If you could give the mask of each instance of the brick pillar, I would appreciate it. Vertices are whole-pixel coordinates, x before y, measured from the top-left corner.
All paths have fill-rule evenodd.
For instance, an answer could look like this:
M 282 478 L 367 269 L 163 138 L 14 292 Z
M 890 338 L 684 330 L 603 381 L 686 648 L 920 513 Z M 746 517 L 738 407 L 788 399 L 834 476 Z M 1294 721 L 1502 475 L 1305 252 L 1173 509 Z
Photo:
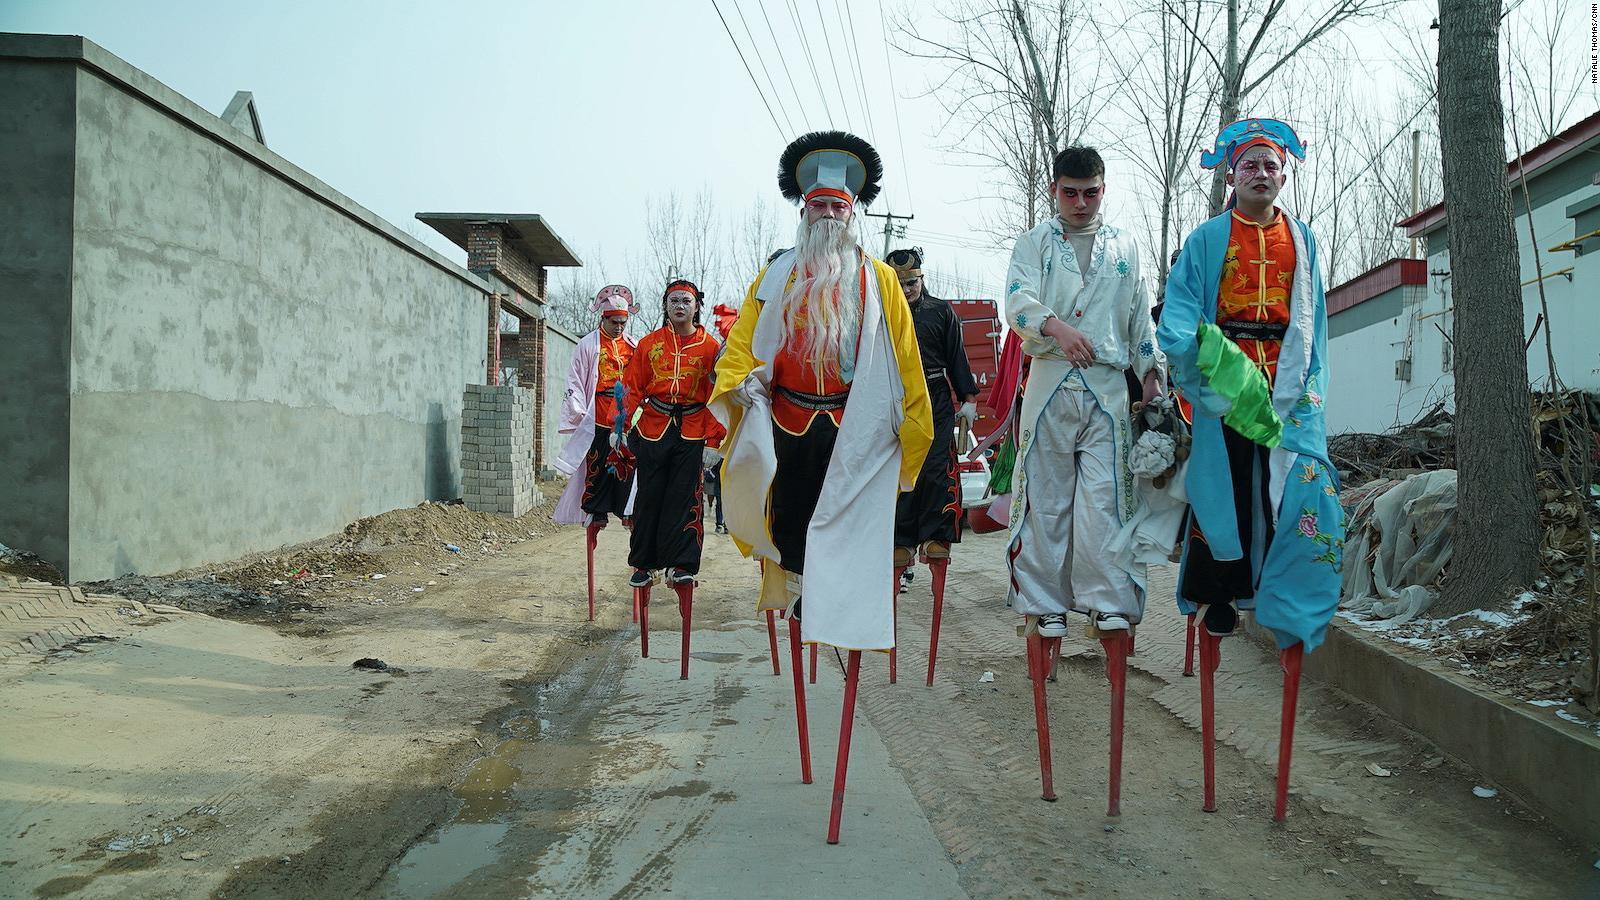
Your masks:
M 486 384 L 492 386 L 499 384 L 500 353 L 499 328 L 499 313 L 500 295 L 491 292 L 488 296 L 487 366 Z
M 545 445 L 547 405 L 547 380 L 545 376 L 546 366 L 546 336 L 543 320 L 530 320 L 534 333 L 533 346 L 529 355 L 533 358 L 534 362 L 531 368 L 533 375 L 536 417 L 535 448 L 536 472 L 542 473 L 545 467 L 546 453 Z

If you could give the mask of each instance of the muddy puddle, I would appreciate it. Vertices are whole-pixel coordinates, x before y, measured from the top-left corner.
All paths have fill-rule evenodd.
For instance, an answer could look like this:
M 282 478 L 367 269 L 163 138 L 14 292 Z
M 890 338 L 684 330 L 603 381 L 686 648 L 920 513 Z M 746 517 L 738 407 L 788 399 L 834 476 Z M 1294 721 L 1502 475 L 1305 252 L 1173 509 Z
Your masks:
M 582 803 L 602 746 L 592 738 L 595 715 L 617 700 L 620 670 L 626 663 L 631 645 L 620 637 L 595 647 L 595 652 L 567 666 L 561 675 L 541 685 L 530 679 L 519 703 L 504 711 L 485 754 L 473 761 L 452 791 L 457 803 L 452 818 L 410 847 L 379 881 L 372 896 L 410 900 L 425 898 L 523 895 L 536 858 L 565 832 L 567 816 Z

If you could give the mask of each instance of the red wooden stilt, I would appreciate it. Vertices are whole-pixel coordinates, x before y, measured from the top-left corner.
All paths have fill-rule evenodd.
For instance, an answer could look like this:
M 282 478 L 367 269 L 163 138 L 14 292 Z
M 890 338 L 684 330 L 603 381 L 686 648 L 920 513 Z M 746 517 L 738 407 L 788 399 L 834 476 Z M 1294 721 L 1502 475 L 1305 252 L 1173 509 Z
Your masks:
M 1280 664 L 1284 672 L 1284 684 L 1282 701 L 1274 821 L 1282 822 L 1286 819 L 1288 786 L 1298 694 L 1301 677 L 1304 647 L 1303 643 L 1297 643 L 1286 649 L 1280 650 Z
M 854 712 L 860 668 L 861 650 L 850 650 L 848 656 L 844 700 L 838 743 L 833 791 L 827 840 L 828 844 L 837 844 L 839 839 Z
M 606 526 L 600 522 L 591 522 L 586 527 L 587 580 L 588 594 L 588 620 L 592 622 L 595 616 L 594 563 L 594 555 L 598 538 L 598 532 Z
M 898 645 L 898 599 L 901 575 L 908 566 L 896 566 L 894 570 L 894 579 L 892 583 L 892 633 L 895 644 Z M 889 651 L 889 682 L 893 684 L 897 683 L 897 647 L 891 647 Z
M 1058 638 L 1045 639 L 1034 631 L 1027 636 L 1027 650 L 1030 679 L 1033 683 L 1033 690 L 1037 737 L 1039 746 L 1042 788 L 1041 795 L 1043 800 L 1053 802 L 1057 799 L 1053 786 L 1053 778 L 1048 716 L 1045 695 L 1045 685 L 1052 651 L 1048 644 L 1052 642 L 1060 643 Z
M 809 741 L 806 693 L 802 672 L 801 660 L 800 623 L 790 617 L 788 624 L 792 674 L 794 685 L 802 780 L 804 784 L 812 784 L 811 759 Z
M 678 597 L 680 615 L 682 620 L 681 659 L 680 681 L 688 679 L 690 653 L 692 606 L 695 581 L 673 583 L 673 588 Z
M 641 657 L 648 658 L 648 607 L 650 587 L 634 588 L 635 604 L 638 612 L 641 640 Z
M 1194 659 L 1196 635 L 1195 613 L 1187 614 L 1184 666 L 1181 674 L 1185 677 L 1194 677 Z
M 1110 721 L 1110 740 L 1108 816 L 1120 816 L 1120 799 L 1127 658 L 1133 644 L 1132 633 L 1101 638 L 1106 657 L 1107 674 L 1111 690 Z
M 948 566 L 949 562 L 948 558 L 933 558 L 928 561 L 931 574 L 931 582 L 933 597 L 933 608 L 927 680 L 927 685 L 931 686 L 934 680 L 937 652 Z
M 1215 732 L 1214 675 L 1220 663 L 1220 639 L 1202 630 L 1197 635 L 1199 646 L 1203 757 L 1204 798 L 1203 811 L 1216 812 L 1215 791 Z
M 818 653 L 818 646 L 814 643 L 809 646 L 809 683 L 816 684 L 817 663 Z
M 775 610 L 767 609 L 766 614 L 766 621 L 773 672 L 775 676 L 781 675 L 778 651 L 778 645 L 775 622 Z

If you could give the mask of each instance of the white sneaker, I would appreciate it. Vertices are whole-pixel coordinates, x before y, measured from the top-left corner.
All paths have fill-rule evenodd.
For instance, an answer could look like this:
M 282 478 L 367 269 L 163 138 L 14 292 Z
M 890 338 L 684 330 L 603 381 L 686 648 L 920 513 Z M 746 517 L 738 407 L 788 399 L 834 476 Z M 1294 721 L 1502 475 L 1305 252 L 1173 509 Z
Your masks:
M 1092 618 L 1092 624 L 1100 632 L 1122 631 L 1129 631 L 1132 624 L 1126 615 L 1118 613 L 1095 613 Z
M 1037 632 L 1042 637 L 1051 638 L 1067 636 L 1068 630 L 1065 614 L 1045 614 L 1039 616 L 1037 620 Z

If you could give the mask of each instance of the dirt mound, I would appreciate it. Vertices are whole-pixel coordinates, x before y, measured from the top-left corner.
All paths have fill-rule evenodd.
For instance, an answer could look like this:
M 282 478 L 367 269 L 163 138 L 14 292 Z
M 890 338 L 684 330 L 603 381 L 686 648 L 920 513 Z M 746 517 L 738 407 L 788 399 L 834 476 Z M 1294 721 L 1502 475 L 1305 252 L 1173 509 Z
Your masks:
M 546 503 L 518 519 L 470 510 L 458 502 L 430 502 L 357 520 L 340 532 L 318 540 L 164 576 L 151 577 L 132 575 L 93 585 L 95 591 L 168 604 L 217 616 L 273 624 L 305 622 L 307 616 L 358 600 L 373 605 L 402 604 L 437 580 L 517 543 L 545 535 L 557 528 L 551 519 L 555 498 L 565 484 L 545 485 Z

